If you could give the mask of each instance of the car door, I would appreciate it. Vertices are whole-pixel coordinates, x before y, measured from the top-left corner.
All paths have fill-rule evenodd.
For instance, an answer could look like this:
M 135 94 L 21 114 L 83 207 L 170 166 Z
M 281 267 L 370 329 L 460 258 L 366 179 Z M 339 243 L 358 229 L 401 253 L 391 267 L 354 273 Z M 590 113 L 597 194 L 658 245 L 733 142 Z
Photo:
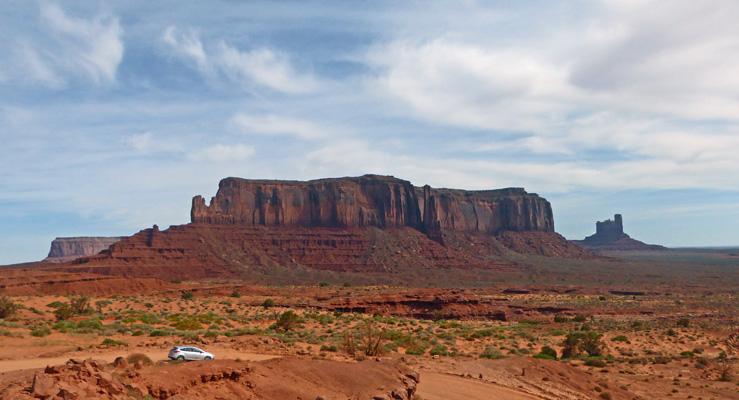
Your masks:
M 199 360 L 203 360 L 204 358 L 204 351 L 201 350 L 197 348 L 192 348 L 193 352 L 193 355 L 194 359 Z
M 196 360 L 196 354 L 193 348 L 189 347 L 186 347 L 181 349 L 181 350 L 184 354 L 184 356 L 186 360 Z

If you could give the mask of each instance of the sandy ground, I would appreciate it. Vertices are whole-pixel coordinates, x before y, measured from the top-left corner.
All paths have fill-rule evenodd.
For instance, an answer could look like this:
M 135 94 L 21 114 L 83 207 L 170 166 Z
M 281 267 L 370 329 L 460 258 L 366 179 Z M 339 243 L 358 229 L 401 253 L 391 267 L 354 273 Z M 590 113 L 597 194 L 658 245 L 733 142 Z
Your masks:
M 425 400 L 537 400 L 542 398 L 511 390 L 498 385 L 445 374 L 427 372 L 422 374 L 417 393 Z

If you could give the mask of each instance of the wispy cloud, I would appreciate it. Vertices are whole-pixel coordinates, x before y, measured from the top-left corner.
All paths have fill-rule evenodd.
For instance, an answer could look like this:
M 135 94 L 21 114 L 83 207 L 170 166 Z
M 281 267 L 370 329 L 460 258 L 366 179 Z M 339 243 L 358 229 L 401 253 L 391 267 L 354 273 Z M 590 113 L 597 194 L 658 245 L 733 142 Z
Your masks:
M 253 147 L 241 144 L 231 145 L 219 145 L 221 144 L 207 147 L 192 153 L 187 156 L 192 160 L 197 161 L 226 162 L 239 161 L 250 159 L 255 154 L 255 150 Z
M 69 16 L 61 7 L 53 3 L 42 3 L 40 10 L 40 19 L 39 23 L 44 40 L 21 39 L 15 46 L 15 66 L 11 68 L 16 78 L 26 81 L 39 83 L 49 87 L 57 89 L 65 87 L 71 77 L 82 77 L 90 80 L 96 84 L 115 82 L 118 68 L 122 60 L 124 51 L 123 30 L 117 17 L 106 15 L 98 15 L 89 19 Z
M 255 86 L 261 86 L 289 94 L 299 94 L 311 92 L 318 88 L 318 81 L 310 74 L 297 71 L 287 53 L 268 47 L 257 47 L 243 52 L 222 40 L 205 47 L 196 33 L 192 31 L 181 33 L 174 27 L 168 27 L 162 35 L 162 40 L 172 48 L 176 55 L 191 63 L 203 74 L 207 77 L 212 78 L 218 73 L 231 82 L 239 84 L 247 88 Z
M 332 128 L 320 126 L 311 121 L 280 116 L 272 114 L 264 115 L 251 115 L 240 113 L 232 118 L 231 123 L 244 133 L 268 135 L 279 135 L 292 136 L 308 140 L 324 139 L 338 135 L 337 131 Z

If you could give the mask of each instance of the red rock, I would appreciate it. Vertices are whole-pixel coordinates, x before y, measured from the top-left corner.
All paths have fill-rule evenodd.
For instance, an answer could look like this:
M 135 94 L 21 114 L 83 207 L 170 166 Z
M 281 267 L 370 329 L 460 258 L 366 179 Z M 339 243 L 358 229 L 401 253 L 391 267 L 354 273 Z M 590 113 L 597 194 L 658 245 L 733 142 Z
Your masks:
M 55 383 L 55 380 L 50 376 L 44 373 L 37 372 L 34 376 L 31 391 L 34 396 L 44 398 L 57 394 L 59 390 Z

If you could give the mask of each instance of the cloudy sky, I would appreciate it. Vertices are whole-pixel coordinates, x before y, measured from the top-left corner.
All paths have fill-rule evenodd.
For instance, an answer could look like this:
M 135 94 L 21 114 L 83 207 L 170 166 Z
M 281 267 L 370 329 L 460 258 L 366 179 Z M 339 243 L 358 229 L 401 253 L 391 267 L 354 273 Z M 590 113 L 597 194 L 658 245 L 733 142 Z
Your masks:
M 595 222 L 622 212 L 627 233 L 646 242 L 675 246 L 739 245 L 739 3 L 727 0 L 603 1 L 269 1 L 152 2 L 148 1 L 46 1 L 6 0 L 0 18 L 0 164 L 0 265 L 43 259 L 56 236 L 129 235 L 157 223 L 161 227 L 189 222 L 189 207 L 193 195 L 214 196 L 221 177 L 308 179 L 377 173 L 404 178 L 417 185 L 471 189 L 523 187 L 552 201 L 557 231 L 574 240 L 594 233 Z

